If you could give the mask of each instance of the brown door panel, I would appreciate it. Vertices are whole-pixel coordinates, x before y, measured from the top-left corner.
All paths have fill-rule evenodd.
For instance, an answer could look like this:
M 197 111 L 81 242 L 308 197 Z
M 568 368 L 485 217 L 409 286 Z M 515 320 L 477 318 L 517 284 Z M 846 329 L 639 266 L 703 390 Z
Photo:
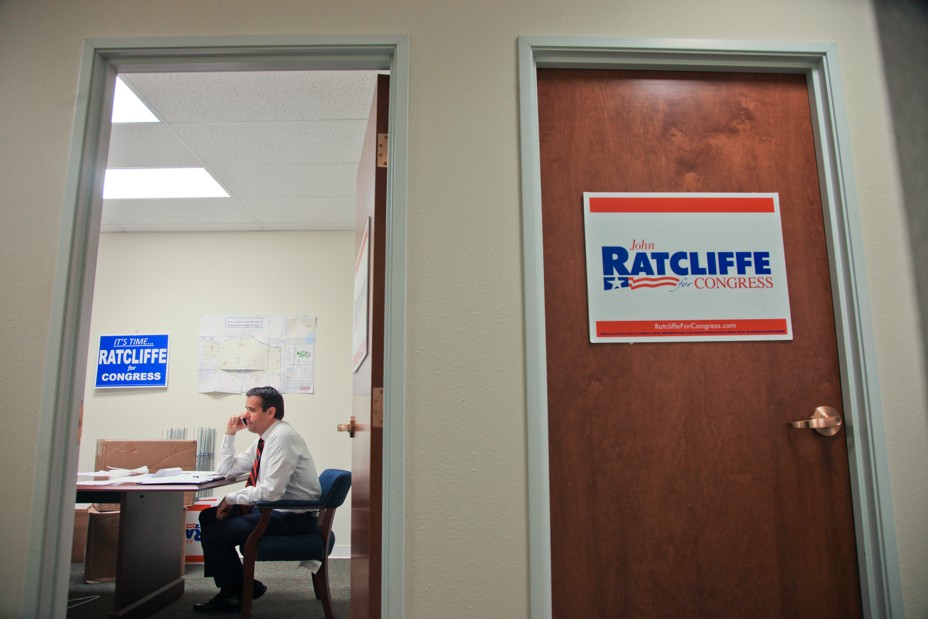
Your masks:
M 861 613 L 845 432 L 829 438 L 787 426 L 787 422 L 808 417 L 818 405 L 842 406 L 841 389 L 830 284 L 807 88 L 803 75 L 559 70 L 538 71 L 544 257 L 554 617 L 854 617 Z M 792 341 L 629 344 L 590 344 L 588 331 L 582 201 L 582 192 L 779 192 L 794 337 Z

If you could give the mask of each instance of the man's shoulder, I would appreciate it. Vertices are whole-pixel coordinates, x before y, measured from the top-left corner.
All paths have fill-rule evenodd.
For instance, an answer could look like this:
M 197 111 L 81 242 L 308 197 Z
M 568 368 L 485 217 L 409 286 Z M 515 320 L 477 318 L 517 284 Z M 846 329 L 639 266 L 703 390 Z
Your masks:
M 270 429 L 273 436 L 280 438 L 298 438 L 302 440 L 302 437 L 298 431 L 289 423 L 283 420 L 279 420 L 274 423 Z
M 279 420 L 274 424 L 277 428 L 277 432 L 297 433 L 295 429 L 288 421 L 283 420 Z

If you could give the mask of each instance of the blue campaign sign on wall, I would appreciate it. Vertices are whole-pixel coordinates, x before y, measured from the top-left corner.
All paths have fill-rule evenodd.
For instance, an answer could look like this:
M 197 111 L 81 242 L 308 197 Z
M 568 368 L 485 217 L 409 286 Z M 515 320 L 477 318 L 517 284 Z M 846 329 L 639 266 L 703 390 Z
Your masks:
M 169 351 L 168 342 L 169 338 L 168 334 L 135 334 L 131 335 L 100 336 L 99 351 L 97 357 L 96 388 L 119 388 L 166 387 Z

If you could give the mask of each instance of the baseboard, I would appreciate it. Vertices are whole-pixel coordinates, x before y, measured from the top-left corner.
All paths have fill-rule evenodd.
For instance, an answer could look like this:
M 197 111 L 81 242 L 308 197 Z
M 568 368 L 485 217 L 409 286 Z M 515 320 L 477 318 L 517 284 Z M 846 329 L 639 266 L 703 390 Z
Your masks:
M 329 556 L 330 559 L 351 559 L 351 549 L 350 545 L 340 545 L 336 544 L 334 547 L 332 552 Z

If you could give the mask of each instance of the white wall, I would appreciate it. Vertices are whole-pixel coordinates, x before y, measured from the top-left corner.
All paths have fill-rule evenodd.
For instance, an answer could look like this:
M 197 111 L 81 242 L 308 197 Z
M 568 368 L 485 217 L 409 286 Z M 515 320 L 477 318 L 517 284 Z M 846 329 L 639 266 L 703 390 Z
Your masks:
M 132 37 L 402 33 L 410 36 L 406 414 L 405 618 L 528 617 L 528 531 L 518 104 L 517 36 L 542 35 L 835 42 L 839 50 L 870 286 L 906 611 L 910 618 L 928 617 L 928 408 L 913 286 L 898 173 L 874 16 L 869 0 L 663 0 L 520 0 L 485 2 L 438 0 L 309 2 L 294 0 L 260 3 L 249 0 L 121 0 L 7 0 L 0 2 L 0 202 L 5 240 L 0 245 L 0 315 L 2 419 L 15 443 L 0 452 L 0 469 L 22 471 L 0 534 L 0 616 L 17 616 L 26 584 L 33 481 L 41 431 L 35 416 L 41 407 L 45 380 L 50 312 L 70 149 L 82 43 L 86 37 Z
M 351 469 L 351 446 L 348 434 L 336 432 L 336 424 L 346 422 L 352 413 L 351 349 L 354 249 L 354 231 L 336 232 L 119 233 L 101 234 L 96 274 L 79 470 L 93 470 L 96 442 L 98 438 L 159 440 L 167 427 L 187 427 L 190 439 L 196 427 L 216 427 L 216 453 L 228 417 L 243 411 L 244 394 L 206 394 L 197 392 L 198 341 L 201 315 L 210 314 L 263 315 L 309 314 L 317 317 L 315 394 L 285 394 L 285 417 L 306 440 L 319 471 L 328 468 Z M 171 339 L 167 389 L 94 389 L 95 358 L 100 336 L 136 333 L 168 333 Z M 335 527 L 339 556 L 348 556 L 350 545 L 350 498 L 337 513 Z M 256 437 L 241 431 L 236 438 L 237 449 L 245 449 Z

